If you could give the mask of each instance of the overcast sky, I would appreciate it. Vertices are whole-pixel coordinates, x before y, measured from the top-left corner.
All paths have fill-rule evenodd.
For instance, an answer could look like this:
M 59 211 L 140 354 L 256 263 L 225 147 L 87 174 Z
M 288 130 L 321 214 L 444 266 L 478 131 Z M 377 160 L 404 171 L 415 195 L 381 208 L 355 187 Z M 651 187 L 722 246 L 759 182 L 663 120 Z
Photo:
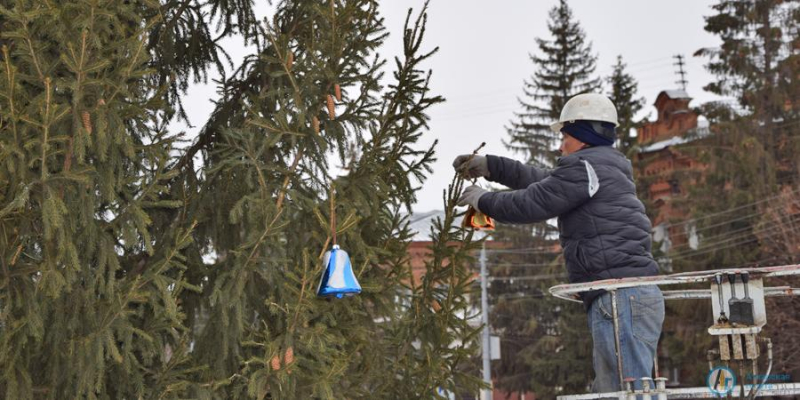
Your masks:
M 528 55 L 536 51 L 535 38 L 550 38 L 547 27 L 548 11 L 559 1 L 485 0 L 430 0 L 425 41 L 427 48 L 440 47 L 440 52 L 427 62 L 426 67 L 433 71 L 431 86 L 434 93 L 445 97 L 447 102 L 434 108 L 431 114 L 430 131 L 426 135 L 426 144 L 439 140 L 433 174 L 424 184 L 414 211 L 442 209 L 442 193 L 453 176 L 451 161 L 457 154 L 469 153 L 484 140 L 487 144 L 481 154 L 514 156 L 504 148 L 502 141 L 506 136 L 505 126 L 519 108 L 516 98 L 522 94 L 522 83 L 535 71 Z M 712 78 L 703 68 L 705 60 L 691 56 L 699 48 L 719 45 L 718 39 L 703 30 L 705 16 L 710 15 L 716 0 L 570 0 L 569 4 L 598 57 L 598 74 L 604 77 L 608 75 L 619 54 L 628 65 L 628 70 L 639 82 L 639 94 L 647 99 L 647 107 L 641 116 L 647 116 L 654 110 L 652 104 L 660 90 L 677 88 L 674 54 L 685 55 L 689 95 L 694 98 L 693 105 L 718 98 L 701 90 Z M 420 9 L 424 0 L 383 0 L 381 8 L 390 36 L 381 54 L 389 58 L 400 53 L 402 46 L 402 28 L 408 8 Z M 192 88 L 186 98 L 190 120 L 195 127 L 186 130 L 193 134 L 204 124 L 213 107 L 211 100 L 217 97 L 214 86 L 199 84 Z M 235 59 L 241 59 L 249 50 L 233 41 L 224 45 Z M 259 11 L 268 15 L 269 8 L 262 4 Z

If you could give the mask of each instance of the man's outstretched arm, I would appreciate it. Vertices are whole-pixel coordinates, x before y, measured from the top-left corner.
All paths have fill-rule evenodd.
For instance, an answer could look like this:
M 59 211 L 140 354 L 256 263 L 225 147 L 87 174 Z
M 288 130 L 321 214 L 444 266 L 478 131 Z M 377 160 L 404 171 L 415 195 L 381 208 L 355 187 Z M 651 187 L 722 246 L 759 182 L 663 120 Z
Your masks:
M 589 200 L 599 188 L 599 184 L 596 174 L 589 163 L 577 158 L 573 158 L 568 161 L 562 159 L 559 166 L 546 177 L 540 181 L 530 184 L 524 189 L 507 192 L 488 192 L 481 195 L 478 201 L 478 207 L 480 211 L 500 222 L 509 223 L 530 223 L 544 221 L 567 212 Z
M 489 175 L 485 178 L 490 181 L 496 182 L 515 190 L 527 188 L 530 184 L 541 181 L 551 174 L 552 169 L 540 168 L 522 163 L 518 161 L 503 157 L 488 155 L 487 160 Z

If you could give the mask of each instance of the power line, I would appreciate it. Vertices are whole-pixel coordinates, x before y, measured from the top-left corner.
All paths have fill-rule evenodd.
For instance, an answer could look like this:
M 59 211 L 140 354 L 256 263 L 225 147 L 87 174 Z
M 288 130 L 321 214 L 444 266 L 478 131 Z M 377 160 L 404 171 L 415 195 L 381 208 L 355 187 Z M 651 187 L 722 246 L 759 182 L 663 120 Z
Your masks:
M 693 252 L 688 252 L 682 253 L 677 256 L 673 257 L 669 257 L 669 261 L 683 260 L 695 256 L 707 254 L 726 249 L 735 247 L 753 242 L 758 240 L 758 238 L 754 237 L 752 238 L 745 238 L 745 240 L 722 247 L 709 249 L 701 251 Z
M 744 235 L 717 235 L 726 238 L 709 244 L 704 247 L 697 250 L 691 250 L 668 256 L 670 260 L 678 260 L 722 250 L 759 240 L 755 235 L 761 234 L 762 237 L 770 237 L 776 234 L 783 232 L 784 224 L 778 224 L 750 232 Z M 566 277 L 568 275 L 563 274 L 544 274 L 529 276 L 501 277 L 489 277 L 489 281 L 535 281 Z M 730 242 L 736 242 L 729 245 L 719 246 Z M 552 264 L 540 264 L 544 266 L 552 266 Z M 796 229 L 789 228 L 793 233 Z M 794 216 L 791 222 L 796 222 Z
M 491 104 L 492 107 L 488 107 L 484 104 L 479 105 L 476 107 L 466 107 L 462 110 L 453 110 L 455 111 L 434 117 L 435 120 L 440 121 L 448 121 L 478 117 L 502 113 L 508 113 L 515 112 L 517 109 L 511 104 L 506 103 L 512 100 L 506 100 L 502 102 Z M 640 84 L 645 81 L 637 78 L 638 89 L 643 92 L 650 88 L 659 87 L 663 89 L 666 85 L 662 83 L 654 82 L 652 84 L 644 85 Z
M 546 280 L 550 279 L 563 278 L 567 277 L 567 274 L 562 273 L 558 274 L 546 274 L 530 276 L 506 277 L 488 277 L 489 281 L 534 281 Z
M 762 214 L 762 212 L 758 211 L 751 214 L 749 214 L 739 217 L 731 219 L 725 220 L 721 222 L 703 227 L 699 229 L 695 229 L 691 234 L 697 235 L 702 232 L 712 229 L 712 228 L 747 219 Z
M 670 260 L 678 260 L 731 248 L 756 241 L 761 239 L 755 235 L 760 233 L 764 237 L 770 237 L 777 234 L 782 233 L 782 229 L 768 234 L 766 233 L 783 227 L 782 223 L 781 225 L 776 225 L 760 230 L 754 231 L 750 234 L 717 242 L 712 246 L 717 246 L 723 243 L 727 243 L 731 241 L 738 241 L 736 242 L 725 246 L 717 247 L 701 248 L 696 251 L 692 250 L 677 253 L 677 254 L 668 256 Z M 793 233 L 796 229 L 790 229 Z
M 760 211 L 756 211 L 756 212 L 749 214 L 744 215 L 736 218 L 725 220 L 721 222 L 710 225 L 704 226 L 701 228 L 695 230 L 695 233 L 706 231 L 712 228 L 728 224 L 732 222 L 737 222 L 741 220 L 751 218 L 755 216 L 763 214 L 764 213 Z
M 515 268 L 528 269 L 528 268 L 541 270 L 550 267 L 554 267 L 558 268 L 564 265 L 562 263 L 548 264 L 540 264 L 532 263 L 528 264 L 524 263 L 514 264 L 497 264 L 487 263 L 488 267 L 495 268 L 494 271 L 500 268 Z
M 637 84 L 640 81 L 647 81 L 648 85 L 652 83 L 654 79 L 658 79 L 658 77 L 662 76 L 666 77 L 669 76 L 668 68 L 674 67 L 674 64 L 670 63 L 666 63 L 655 67 L 647 69 L 635 74 L 637 76 L 633 77 L 637 80 Z
M 560 251 L 540 251 L 543 250 L 552 249 L 552 246 L 544 246 L 540 247 L 529 248 L 519 249 L 486 249 L 487 253 L 494 254 L 560 254 Z
M 774 256 L 770 257 L 764 258 L 758 260 L 752 261 L 734 266 L 730 268 L 740 268 L 765 263 L 765 262 L 783 258 L 780 256 Z
M 769 232 L 776 229 L 783 227 L 783 224 L 777 224 L 771 226 L 743 234 L 744 235 L 728 235 L 728 238 L 708 244 L 704 247 L 699 248 L 697 251 L 709 250 L 721 244 L 741 239 L 748 238 L 757 234 L 762 233 Z M 689 250 L 677 253 L 676 256 L 680 256 L 686 254 L 691 254 L 695 252 L 695 250 Z M 793 217 L 792 222 L 795 222 Z
M 543 268 L 553 266 L 557 266 L 553 263 L 487 263 L 487 265 L 491 267 L 504 268 L 533 268 L 531 267 Z
M 548 297 L 543 293 L 539 293 L 541 294 L 521 295 L 517 295 L 504 297 L 502 297 L 506 295 L 502 295 L 497 299 L 506 302 L 521 300 L 536 299 L 538 299 Z
M 780 223 L 782 224 L 771 225 L 767 227 L 751 231 L 753 232 L 748 233 L 745 231 L 750 230 L 749 226 L 748 228 L 737 230 L 744 233 L 739 237 L 746 237 L 749 235 L 754 235 L 759 233 L 763 233 L 775 230 L 784 227 L 784 223 Z M 736 236 L 733 234 L 729 236 L 730 238 L 721 241 L 713 242 L 708 246 L 712 246 L 727 242 L 736 239 L 732 236 Z M 800 215 L 790 217 L 790 222 L 796 222 L 800 219 Z
M 750 207 L 754 205 L 761 204 L 775 199 L 784 195 L 784 193 L 778 193 L 778 194 L 753 202 L 749 203 L 727 210 L 705 215 L 701 217 L 688 219 L 684 220 L 679 223 L 670 223 L 662 224 L 662 226 L 667 227 L 681 226 L 687 224 L 716 216 L 722 215 L 746 208 Z M 792 194 L 800 192 L 800 188 L 791 191 L 789 194 Z
M 787 193 L 783 193 L 754 202 L 749 203 L 729 210 L 707 215 L 702 217 L 683 220 L 680 222 L 671 224 L 669 223 L 660 225 L 666 227 L 678 227 L 686 224 L 721 215 L 759 204 L 771 201 L 785 195 L 791 195 L 796 192 L 800 192 L 800 188 Z M 552 252 L 554 251 L 545 252 L 537 250 L 553 248 L 549 246 L 545 247 L 512 249 L 487 249 L 486 253 L 503 254 L 534 255 L 547 255 L 558 256 L 563 255 L 561 251 Z M 758 211 L 753 213 L 725 220 L 696 230 L 695 234 L 706 231 L 712 228 L 746 219 L 764 213 Z M 554 265 L 545 263 L 506 263 L 490 262 L 486 264 L 491 266 L 518 267 L 544 267 Z M 702 240 L 707 242 L 712 239 L 728 236 L 751 229 L 748 227 L 703 238 Z M 673 249 L 688 245 L 687 243 L 674 246 Z
M 451 99 L 447 99 L 443 105 L 453 105 L 474 102 L 479 103 L 477 108 L 468 108 L 456 111 L 455 113 L 449 113 L 437 117 L 438 120 L 449 120 L 474 117 L 499 113 L 504 112 L 510 112 L 515 110 L 508 108 L 506 101 L 500 102 L 492 102 L 492 105 L 496 107 L 487 112 L 486 101 L 486 97 L 495 97 L 504 95 L 513 96 L 515 100 L 518 100 L 517 90 L 507 91 L 513 87 L 507 87 L 500 89 L 476 94 L 466 97 Z M 646 67 L 632 68 L 628 68 L 624 71 L 635 76 L 640 89 L 647 87 L 666 86 L 661 83 L 650 85 L 641 85 L 648 79 L 641 79 L 642 75 L 646 76 L 648 72 L 652 73 L 656 72 L 664 74 L 657 69 L 673 66 L 669 61 L 671 57 L 662 57 L 662 58 L 651 60 L 647 62 L 626 64 L 626 67 L 656 63 L 657 65 L 650 65 Z M 613 71 L 613 67 L 603 72 L 598 72 L 599 76 L 607 75 Z M 496 108 L 499 104 L 501 108 Z
M 639 61 L 631 63 L 626 63 L 627 66 L 635 66 L 659 62 L 663 62 L 670 59 L 670 57 L 666 56 L 668 57 L 660 57 L 658 58 L 645 61 Z
M 698 237 L 698 241 L 702 244 L 698 247 L 708 247 L 713 246 L 715 239 L 722 238 L 729 238 L 738 234 L 743 233 L 747 234 L 747 232 L 752 231 L 753 227 L 750 226 L 738 229 L 703 238 Z M 690 244 L 687 240 L 687 242 L 670 247 L 668 251 L 674 251 L 680 248 L 689 246 L 691 248 Z M 689 251 L 694 251 L 698 249 L 690 249 Z
M 749 203 L 727 210 L 702 216 L 697 218 L 692 218 L 673 223 L 667 223 L 659 225 L 666 228 L 683 226 L 690 223 L 704 220 L 713 217 L 722 215 L 774 200 L 785 195 L 790 196 L 796 193 L 800 193 L 800 188 L 785 193 L 781 193 L 753 202 Z M 487 249 L 486 253 L 497 254 L 541 255 L 561 255 L 562 251 L 541 251 L 539 250 L 551 249 L 551 246 L 514 249 Z M 708 226 L 705 226 L 695 231 L 697 233 L 705 231 L 715 227 L 745 219 L 753 216 L 763 214 L 758 210 L 757 212 L 722 221 Z M 715 235 L 703 239 L 705 240 L 722 236 L 723 235 Z M 498 264 L 490 262 L 487 265 Z
M 698 238 L 699 240 L 713 243 L 713 239 L 724 237 L 729 237 L 738 233 L 743 232 L 750 231 L 753 227 L 751 226 L 742 228 L 731 231 L 727 231 L 716 235 L 709 236 L 704 238 Z M 744 218 L 737 218 L 731 220 L 725 221 L 705 228 L 694 232 L 695 236 L 696 234 L 701 231 L 707 230 L 714 226 L 718 226 L 737 221 Z M 690 243 L 688 241 L 685 243 L 679 244 L 669 249 L 674 250 L 683 247 L 690 246 Z M 750 216 L 759 215 L 763 212 L 758 212 L 750 215 Z M 793 216 L 789 217 L 792 218 Z
M 679 253 L 668 257 L 673 261 L 722 250 L 759 240 L 755 235 L 760 234 L 764 237 L 770 237 L 782 232 L 783 225 L 777 225 L 754 231 L 745 235 L 730 237 L 720 241 L 713 242 L 706 248 L 701 248 L 696 251 L 692 250 Z M 489 281 L 537 281 L 568 277 L 562 273 L 560 274 L 546 274 L 505 277 L 488 277 Z M 719 246 L 732 241 L 736 243 L 724 246 Z M 535 295 L 530 297 L 540 298 L 544 296 Z M 552 264 L 542 264 L 548 266 L 552 266 Z M 521 296 L 518 298 L 525 298 L 528 296 Z M 796 230 L 789 228 L 793 232 Z
M 475 104 L 463 106 L 460 105 L 447 108 L 448 107 L 440 107 L 446 112 L 438 115 L 434 113 L 431 114 L 440 117 L 455 117 L 472 114 L 476 111 L 497 110 L 505 111 L 512 107 L 516 106 L 518 102 L 517 102 L 516 98 L 509 98 L 504 100 L 493 101 L 487 105 L 486 99 L 482 99 L 482 101 Z

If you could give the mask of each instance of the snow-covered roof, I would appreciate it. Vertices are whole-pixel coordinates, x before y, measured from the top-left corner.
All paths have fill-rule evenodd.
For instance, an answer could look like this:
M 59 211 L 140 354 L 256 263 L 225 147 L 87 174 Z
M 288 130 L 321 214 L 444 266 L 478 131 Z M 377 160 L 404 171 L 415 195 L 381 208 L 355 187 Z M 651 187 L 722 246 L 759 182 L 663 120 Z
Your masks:
M 438 218 L 444 219 L 445 215 L 444 210 L 432 210 L 434 211 L 420 212 L 414 212 L 409 217 L 409 228 L 415 233 L 411 241 L 431 241 L 430 235 L 431 229 L 434 225 L 434 221 Z M 476 231 L 473 237 L 476 239 L 481 239 L 486 235 L 486 231 Z M 459 226 L 462 222 L 463 217 L 457 217 L 454 222 L 454 224 Z
M 675 89 L 673 90 L 665 90 L 661 92 L 665 94 L 670 98 L 675 99 L 690 99 L 690 97 L 686 91 L 681 89 Z
M 652 152 L 662 150 L 668 147 L 686 143 L 706 137 L 711 133 L 706 122 L 703 127 L 698 123 L 698 128 L 690 130 L 686 135 L 672 137 L 672 138 L 656 142 L 642 147 L 639 151 L 643 153 Z
M 676 136 L 669 139 L 656 142 L 641 148 L 639 152 L 650 152 L 662 150 L 665 148 L 689 142 L 689 140 L 684 137 L 680 136 Z

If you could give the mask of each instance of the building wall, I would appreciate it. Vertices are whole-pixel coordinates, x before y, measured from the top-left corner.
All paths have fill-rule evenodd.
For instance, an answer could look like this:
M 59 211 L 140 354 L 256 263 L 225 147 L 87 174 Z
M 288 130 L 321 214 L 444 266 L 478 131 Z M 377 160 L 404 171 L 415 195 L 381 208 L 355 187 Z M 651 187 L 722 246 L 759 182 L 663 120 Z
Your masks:
M 675 178 L 675 171 L 701 169 L 702 165 L 682 153 L 673 146 L 655 146 L 659 150 L 640 152 L 637 157 L 636 168 L 637 179 L 646 179 L 649 183 L 646 189 L 640 195 L 650 202 L 655 211 L 652 221 L 654 227 L 666 222 L 685 219 L 685 213 L 679 208 L 673 206 L 673 200 L 686 194 L 685 188 L 694 182 L 683 182 Z M 686 135 L 690 130 L 697 128 L 697 114 L 689 108 L 690 99 L 683 91 L 663 91 L 658 96 L 654 105 L 658 113 L 657 121 L 645 123 L 638 131 L 637 143 L 643 147 Z M 686 232 L 676 230 L 671 227 L 668 232 L 672 246 L 687 241 Z
M 416 286 L 420 284 L 422 278 L 425 274 L 426 271 L 425 266 L 425 261 L 430 257 L 432 253 L 429 247 L 433 242 L 427 241 L 415 241 L 410 243 L 408 250 L 408 254 L 410 258 L 410 263 L 412 278 L 412 286 Z

